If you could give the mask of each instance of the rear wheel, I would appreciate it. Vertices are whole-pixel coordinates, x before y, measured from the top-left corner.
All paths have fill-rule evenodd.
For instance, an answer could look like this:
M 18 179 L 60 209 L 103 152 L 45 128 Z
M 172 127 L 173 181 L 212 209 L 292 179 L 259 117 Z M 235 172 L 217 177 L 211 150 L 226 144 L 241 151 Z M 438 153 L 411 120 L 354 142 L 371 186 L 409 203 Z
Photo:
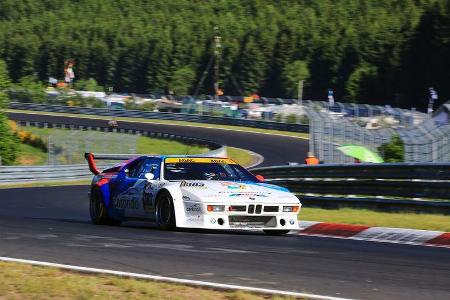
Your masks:
M 265 234 L 273 236 L 285 235 L 291 230 L 263 230 Z
M 158 196 L 156 202 L 156 220 L 160 228 L 164 230 L 170 230 L 175 228 L 175 215 L 173 203 L 173 199 L 169 193 L 163 190 Z
M 108 216 L 108 214 L 101 191 L 97 188 L 94 188 L 91 193 L 90 200 L 90 216 L 93 223 L 99 225 L 120 225 L 121 222 L 113 219 Z

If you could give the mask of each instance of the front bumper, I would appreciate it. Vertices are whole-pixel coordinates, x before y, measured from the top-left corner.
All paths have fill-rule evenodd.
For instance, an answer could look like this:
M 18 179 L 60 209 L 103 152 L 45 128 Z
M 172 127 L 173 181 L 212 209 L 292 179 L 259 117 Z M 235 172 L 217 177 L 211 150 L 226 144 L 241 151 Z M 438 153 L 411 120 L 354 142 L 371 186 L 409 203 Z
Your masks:
M 299 229 L 297 218 L 299 212 L 282 212 L 283 205 L 293 205 L 302 206 L 298 203 L 294 204 L 273 204 L 261 205 L 260 209 L 249 209 L 252 205 L 256 208 L 256 204 L 245 204 L 246 210 L 244 211 L 230 211 L 230 206 L 243 206 L 244 204 L 234 205 L 225 205 L 224 211 L 220 212 L 208 212 L 206 208 L 208 204 L 201 204 L 201 209 L 194 213 L 192 209 L 193 203 L 185 203 L 185 214 L 183 218 L 177 218 L 177 226 L 187 228 L 197 228 L 221 230 L 253 230 L 257 229 L 272 230 L 294 230 Z M 273 209 L 266 209 L 266 206 L 272 208 L 279 205 L 279 211 L 273 211 Z

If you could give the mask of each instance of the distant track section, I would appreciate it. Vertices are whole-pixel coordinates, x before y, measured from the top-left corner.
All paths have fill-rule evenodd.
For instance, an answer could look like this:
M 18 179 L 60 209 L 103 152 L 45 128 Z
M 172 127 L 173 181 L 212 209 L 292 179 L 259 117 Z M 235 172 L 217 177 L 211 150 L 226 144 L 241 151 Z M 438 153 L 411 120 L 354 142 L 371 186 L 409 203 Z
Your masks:
M 166 120 L 183 121 L 201 123 L 240 126 L 264 129 L 298 132 L 309 132 L 309 125 L 284 123 L 264 120 L 255 120 L 243 118 L 220 117 L 204 115 L 164 112 L 159 112 L 136 110 L 125 110 L 101 108 L 96 108 L 56 105 L 13 102 L 9 104 L 11 109 L 52 112 L 88 115 L 92 115 L 118 117 L 137 118 Z
M 295 162 L 303 161 L 308 151 L 308 141 L 300 138 L 251 132 L 238 131 L 234 130 L 202 127 L 180 125 L 164 124 L 143 123 L 128 121 L 119 121 L 119 129 L 132 130 L 140 130 L 160 132 L 171 134 L 179 134 L 196 138 L 209 140 L 227 146 L 246 149 L 264 156 L 264 161 L 260 166 L 282 165 L 291 162 Z M 78 117 L 44 115 L 38 112 L 24 113 L 18 113 L 8 112 L 9 119 L 20 121 L 45 122 L 52 123 L 60 123 L 87 126 L 96 127 L 102 127 L 107 126 L 108 120 L 88 118 L 81 115 Z

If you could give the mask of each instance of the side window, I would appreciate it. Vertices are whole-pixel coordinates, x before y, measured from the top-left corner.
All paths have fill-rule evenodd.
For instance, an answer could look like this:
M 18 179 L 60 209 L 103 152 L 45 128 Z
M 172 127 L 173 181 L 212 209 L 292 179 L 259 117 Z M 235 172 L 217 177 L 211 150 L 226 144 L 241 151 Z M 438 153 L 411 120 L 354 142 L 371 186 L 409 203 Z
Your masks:
M 157 158 L 146 158 L 143 163 L 142 163 L 137 177 L 144 180 L 146 172 L 147 173 L 151 173 L 155 175 L 154 179 L 159 179 L 160 177 L 160 173 L 161 159 Z

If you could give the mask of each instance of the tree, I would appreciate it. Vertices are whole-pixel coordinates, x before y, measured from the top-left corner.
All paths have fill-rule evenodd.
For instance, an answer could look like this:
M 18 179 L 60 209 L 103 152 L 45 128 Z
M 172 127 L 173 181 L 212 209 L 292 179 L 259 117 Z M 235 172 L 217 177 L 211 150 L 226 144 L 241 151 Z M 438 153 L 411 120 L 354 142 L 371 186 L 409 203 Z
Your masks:
M 82 79 L 76 80 L 74 83 L 74 88 L 75 90 L 86 91 L 92 91 L 103 92 L 104 90 L 104 88 L 98 84 L 96 80 L 93 78 L 86 79 L 88 80 Z
M 298 87 L 299 81 L 304 80 L 306 81 L 309 78 L 310 74 L 307 63 L 301 60 L 297 60 L 292 63 L 285 66 L 282 73 L 283 83 L 284 88 L 285 86 L 286 94 L 293 98 L 297 96 L 298 92 Z
M 195 72 L 190 67 L 186 66 L 178 69 L 174 72 L 170 80 L 170 83 L 169 88 L 174 94 L 179 95 L 188 95 L 189 93 L 190 88 L 192 85 L 195 79 Z
M 298 61 L 304 61 L 310 74 L 305 94 L 310 99 L 321 99 L 331 85 L 338 100 L 344 97 L 355 101 L 372 104 L 393 104 L 393 100 L 405 106 L 426 107 L 426 88 L 434 86 L 443 102 L 450 98 L 449 38 L 450 0 L 361 1 L 355 0 L 328 0 L 306 1 L 254 0 L 240 1 L 136 0 L 120 1 L 114 4 L 99 0 L 80 1 L 58 0 L 1 0 L 0 5 L 0 55 L 6 62 L 10 76 L 15 84 L 25 76 L 35 76 L 40 81 L 47 81 L 49 77 L 62 79 L 64 61 L 70 58 L 74 59 L 77 78 L 94 78 L 101 86 L 113 86 L 115 92 L 167 92 L 173 83 L 172 76 L 182 68 L 189 65 L 199 79 L 213 54 L 212 43 L 215 35 L 214 27 L 218 27 L 222 41 L 219 82 L 228 95 L 256 93 L 269 97 L 292 97 L 297 94 L 298 75 L 292 64 Z M 212 93 L 212 73 L 205 80 L 200 93 Z M 194 81 L 186 89 L 190 91 L 196 86 Z
M 6 108 L 8 103 L 8 99 L 6 96 L 7 91 L 10 87 L 11 86 L 11 82 L 9 78 L 8 73 L 5 62 L 2 60 L 0 60 L 0 109 L 2 109 Z
M 347 100 L 354 102 L 359 102 L 358 100 L 366 93 L 370 93 L 370 89 L 368 87 L 372 81 L 376 78 L 377 74 L 377 69 L 375 66 L 365 63 L 363 63 L 354 70 L 349 77 L 346 86 L 346 91 L 348 96 Z
M 378 147 L 378 150 L 381 154 L 385 162 L 403 162 L 404 160 L 404 144 L 400 137 L 398 135 L 394 135 L 389 143 L 382 144 L 382 145 Z
M 10 90 L 9 94 L 11 99 L 15 101 L 21 102 L 36 103 L 47 103 L 47 95 L 45 91 L 45 85 L 38 81 L 37 77 L 31 76 L 25 76 L 20 79 L 19 83 L 13 85 Z
M 240 84 L 242 89 L 244 93 L 248 95 L 255 92 L 259 92 L 265 78 L 266 66 L 266 62 L 264 58 L 264 55 L 261 50 L 254 38 L 250 36 L 241 51 L 241 56 L 239 60 L 239 67 L 237 71 Z
M 17 137 L 12 133 L 4 113 L 2 110 L 7 107 L 9 100 L 4 90 L 9 87 L 10 83 L 9 77 L 6 68 L 4 61 L 0 60 L 0 152 L 1 164 L 7 165 L 12 164 L 15 160 L 17 155 L 17 151 L 19 143 Z

